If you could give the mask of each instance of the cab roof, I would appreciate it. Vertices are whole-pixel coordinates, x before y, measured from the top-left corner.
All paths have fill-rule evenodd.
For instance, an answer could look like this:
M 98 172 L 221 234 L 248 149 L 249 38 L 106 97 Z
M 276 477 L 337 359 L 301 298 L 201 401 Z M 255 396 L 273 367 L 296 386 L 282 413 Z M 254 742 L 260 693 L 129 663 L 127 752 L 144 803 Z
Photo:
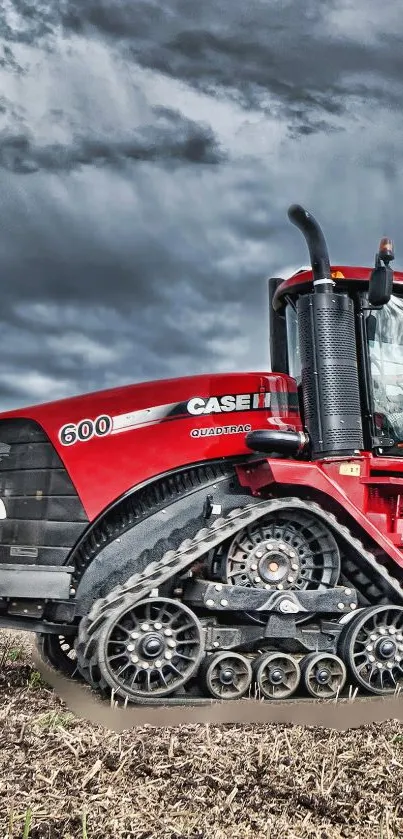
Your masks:
M 302 268 L 280 284 L 276 290 L 273 299 L 273 306 L 276 311 L 281 310 L 285 304 L 285 297 L 290 296 L 309 291 L 312 283 L 313 278 L 312 269 Z M 332 278 L 336 282 L 336 287 L 340 290 L 350 288 L 356 284 L 358 290 L 364 291 L 368 289 L 369 279 L 373 268 L 353 266 L 341 266 L 335 265 L 330 267 Z M 403 294 L 403 272 L 394 271 L 394 291 L 399 294 Z

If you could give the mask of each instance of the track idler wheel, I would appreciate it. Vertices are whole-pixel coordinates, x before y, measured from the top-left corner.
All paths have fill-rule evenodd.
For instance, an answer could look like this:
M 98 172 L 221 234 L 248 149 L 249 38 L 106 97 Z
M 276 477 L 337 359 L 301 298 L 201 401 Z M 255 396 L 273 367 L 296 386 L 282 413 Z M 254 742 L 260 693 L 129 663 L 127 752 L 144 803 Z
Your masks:
M 337 656 L 330 653 L 320 652 L 322 653 L 312 653 L 308 655 L 302 660 L 301 667 L 302 678 L 303 684 L 309 694 L 318 699 L 331 699 L 339 696 L 345 684 L 347 676 L 347 672 L 344 662 Z
M 211 696 L 219 700 L 237 700 L 242 698 L 248 691 L 252 682 L 253 671 L 249 660 L 241 654 L 234 652 L 222 652 L 206 657 L 200 669 L 200 677 L 204 687 Z
M 341 567 L 340 553 L 335 537 L 327 526 L 315 516 L 305 511 L 291 509 L 283 512 L 271 513 L 238 533 L 229 545 L 226 553 L 220 553 L 220 577 L 224 583 L 246 587 L 263 588 L 269 591 L 321 589 L 335 586 L 339 579 Z M 246 612 L 247 617 L 256 623 L 265 623 L 264 619 L 256 613 L 252 614 Z M 304 623 L 313 616 L 305 614 L 296 617 L 296 623 Z
M 340 553 L 334 536 L 324 523 L 314 516 L 304 511 L 292 510 L 285 512 L 273 513 L 247 527 L 236 536 L 229 546 L 226 558 L 223 561 L 223 574 L 225 583 L 265 588 L 269 590 L 306 589 L 317 589 L 322 586 L 331 587 L 337 584 L 340 573 Z
M 296 691 L 300 681 L 301 673 L 298 661 L 289 654 L 273 652 L 260 655 L 255 661 L 253 666 L 254 680 L 257 689 L 257 693 L 267 699 L 281 700 L 291 697 Z
M 132 606 L 127 602 L 112 612 L 103 625 L 99 635 L 96 652 L 97 664 L 101 675 L 110 689 L 125 700 L 143 700 L 166 697 L 180 690 L 195 674 L 200 664 L 204 651 L 204 637 L 201 625 L 195 614 L 185 604 L 166 598 L 149 598 Z
M 346 626 L 339 639 L 339 654 L 346 663 L 354 681 L 367 692 L 378 695 L 394 694 L 399 688 L 403 687 L 403 607 L 386 605 L 367 608 L 359 612 Z
M 35 645 L 40 657 L 47 666 L 52 668 L 63 675 L 71 678 L 79 676 L 75 651 L 74 646 L 74 636 L 67 636 L 45 633 L 36 635 Z

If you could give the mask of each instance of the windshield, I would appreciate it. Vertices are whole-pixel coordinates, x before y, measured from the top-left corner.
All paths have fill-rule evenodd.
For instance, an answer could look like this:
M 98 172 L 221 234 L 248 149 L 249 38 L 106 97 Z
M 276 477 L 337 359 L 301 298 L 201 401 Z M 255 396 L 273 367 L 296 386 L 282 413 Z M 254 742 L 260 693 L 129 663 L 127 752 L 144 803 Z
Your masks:
M 393 295 L 388 303 L 380 310 L 372 310 L 367 319 L 367 329 L 374 407 L 374 418 L 378 437 L 392 438 L 395 442 L 393 449 L 388 449 L 386 453 L 403 456 L 403 300 Z

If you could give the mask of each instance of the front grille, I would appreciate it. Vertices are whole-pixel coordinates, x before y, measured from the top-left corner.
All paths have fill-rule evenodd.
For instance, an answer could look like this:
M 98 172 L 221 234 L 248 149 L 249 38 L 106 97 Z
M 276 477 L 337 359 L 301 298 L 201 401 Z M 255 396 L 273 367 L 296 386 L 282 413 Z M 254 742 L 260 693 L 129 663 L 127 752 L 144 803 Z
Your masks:
M 81 502 L 67 472 L 54 447 L 41 427 L 34 421 L 17 418 L 0 421 L 0 497 L 6 509 L 7 519 L 0 519 L 0 563 L 15 563 L 53 565 L 62 565 L 88 523 L 88 519 Z

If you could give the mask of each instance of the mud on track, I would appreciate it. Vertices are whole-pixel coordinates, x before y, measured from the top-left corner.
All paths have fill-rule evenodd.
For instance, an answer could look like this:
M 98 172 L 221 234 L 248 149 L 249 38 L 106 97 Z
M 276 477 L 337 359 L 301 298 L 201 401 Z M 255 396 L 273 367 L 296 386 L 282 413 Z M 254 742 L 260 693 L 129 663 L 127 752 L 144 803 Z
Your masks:
M 309 706 L 311 717 L 309 724 L 259 723 L 217 724 L 211 721 L 178 726 L 177 722 L 167 722 L 165 709 L 153 724 L 116 725 L 117 732 L 72 713 L 72 698 L 63 701 L 41 678 L 33 661 L 30 636 L 0 631 L 0 837 L 23 837 L 39 839 L 102 839 L 249 839 L 336 839 L 343 837 L 370 839 L 390 839 L 403 835 L 403 727 L 400 721 L 378 722 L 343 731 L 318 727 L 319 705 Z M 387 720 L 386 702 L 373 701 L 344 703 L 344 708 L 356 726 L 369 708 Z M 392 717 L 403 709 L 403 698 L 388 706 Z M 190 709 L 211 715 L 212 708 Z M 86 701 L 97 704 L 87 692 Z M 177 714 L 181 709 L 169 708 L 169 712 Z M 145 709 L 150 715 L 157 709 Z

